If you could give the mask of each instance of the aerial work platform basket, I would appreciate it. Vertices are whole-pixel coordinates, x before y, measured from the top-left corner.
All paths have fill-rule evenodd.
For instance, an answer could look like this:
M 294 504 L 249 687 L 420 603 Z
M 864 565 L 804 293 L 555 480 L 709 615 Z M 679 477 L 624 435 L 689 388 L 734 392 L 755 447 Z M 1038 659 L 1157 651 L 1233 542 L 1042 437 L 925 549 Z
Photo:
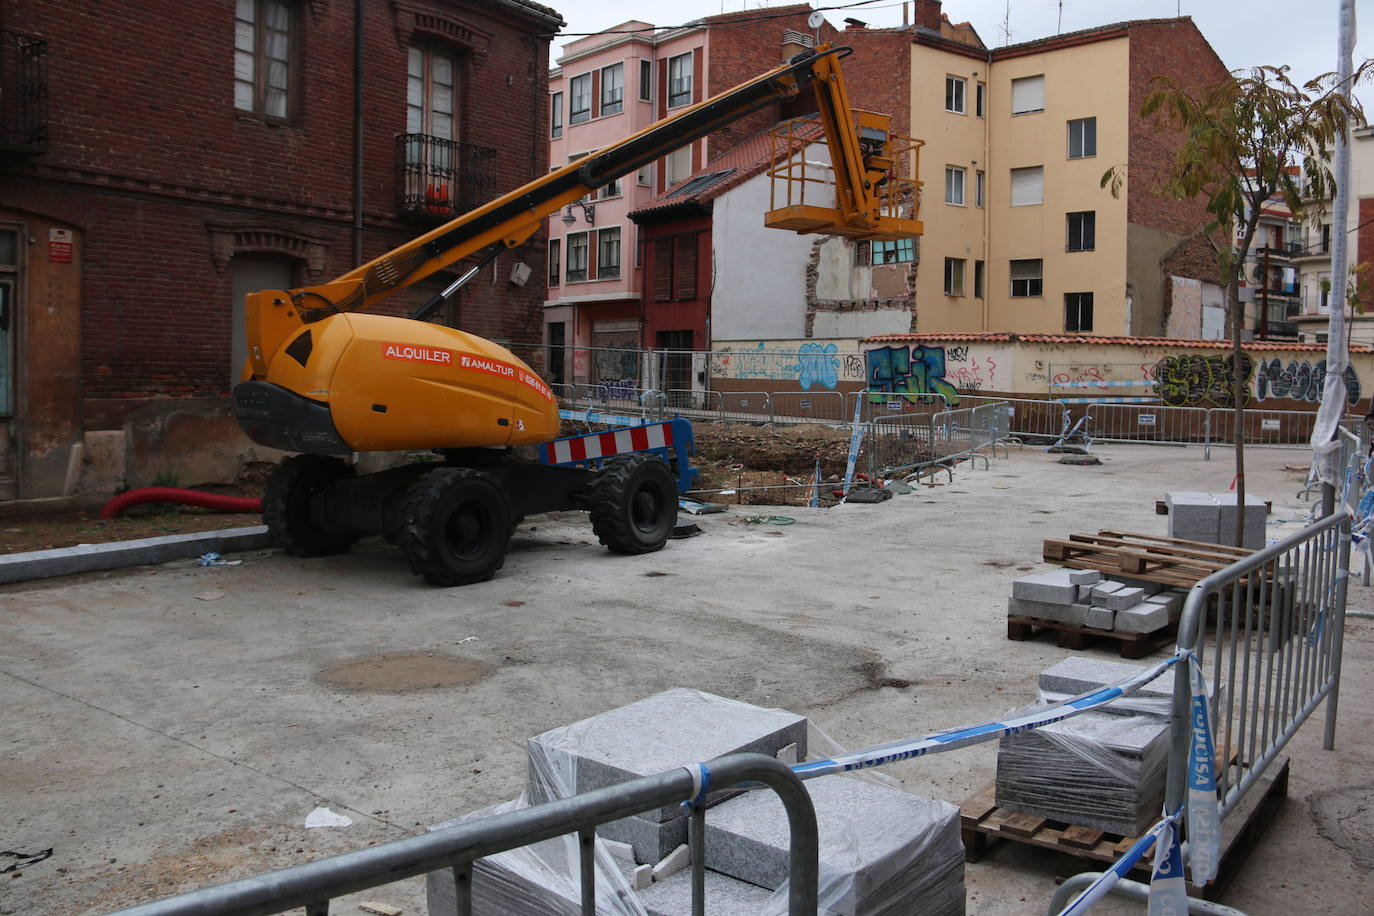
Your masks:
M 773 129 L 771 136 L 769 209 L 765 214 L 765 227 L 812 233 L 840 236 L 857 240 L 887 241 L 922 235 L 923 225 L 919 218 L 919 151 L 924 141 L 890 134 L 888 116 L 855 108 L 851 113 L 857 129 L 834 131 L 817 116 L 791 120 Z M 832 148 L 838 138 L 857 138 L 865 166 L 864 187 L 857 188 L 832 166 L 836 150 L 828 149 L 830 162 L 820 158 L 817 146 L 828 141 Z

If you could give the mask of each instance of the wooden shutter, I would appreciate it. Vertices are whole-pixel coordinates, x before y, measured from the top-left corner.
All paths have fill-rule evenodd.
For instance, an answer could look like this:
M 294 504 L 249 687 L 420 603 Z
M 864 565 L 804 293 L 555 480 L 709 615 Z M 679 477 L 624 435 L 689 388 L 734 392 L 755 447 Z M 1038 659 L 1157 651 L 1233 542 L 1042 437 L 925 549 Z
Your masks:
M 666 302 L 672 299 L 673 256 L 672 252 L 674 239 L 670 237 L 652 240 L 653 255 L 652 259 L 653 281 L 653 302 Z
M 674 244 L 672 298 L 677 299 L 695 299 L 697 294 L 697 233 L 688 233 L 674 237 Z

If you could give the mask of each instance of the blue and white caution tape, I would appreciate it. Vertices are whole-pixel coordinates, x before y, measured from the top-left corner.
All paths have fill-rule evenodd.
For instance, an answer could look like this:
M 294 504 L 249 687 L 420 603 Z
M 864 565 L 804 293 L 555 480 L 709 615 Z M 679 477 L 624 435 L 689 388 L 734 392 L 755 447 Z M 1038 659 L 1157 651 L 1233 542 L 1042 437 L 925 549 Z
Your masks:
M 1190 652 L 1187 656 L 1189 664 L 1191 734 L 1188 773 L 1187 823 L 1190 849 L 1188 859 L 1195 885 L 1205 884 L 1215 879 L 1220 856 L 1221 818 L 1217 794 L 1215 770 L 1215 753 L 1207 688 L 1198 657 Z
M 1086 380 L 1082 381 L 1051 382 L 1053 388 L 1095 388 L 1118 387 L 1130 387 L 1153 388 L 1157 383 L 1150 380 L 1133 381 L 1129 380 Z
M 1160 403 L 1160 398 L 1156 396 L 1112 396 L 1108 397 L 1088 397 L 1056 398 L 1052 400 L 1057 403 L 1068 404 L 1085 403 L 1090 404 L 1094 403 L 1107 404 L 1117 403 L 1121 404 L 1132 403 Z
M 1099 707 L 1134 692 L 1166 671 L 1186 656 L 1176 655 L 1162 661 L 1122 684 L 1103 688 L 1055 705 L 1037 709 L 1005 720 L 885 743 L 833 758 L 797 764 L 791 769 L 803 780 L 836 773 L 865 769 L 981 743 L 1062 720 Z
M 1148 898 L 1148 916 L 1185 916 L 1189 911 L 1187 890 L 1181 848 L 1178 812 L 1165 817 L 1160 823 L 1163 829 L 1155 845 L 1154 854 L 1154 864 Z
M 866 426 L 860 422 L 862 414 L 863 399 L 857 399 L 852 427 L 851 441 L 848 455 L 843 488 L 844 493 L 848 493 L 852 484 L 860 446 Z
M 1060 912 L 1059 916 L 1077 916 L 1088 911 L 1091 906 L 1108 893 L 1119 880 L 1130 872 L 1144 855 L 1159 842 L 1168 842 L 1164 832 L 1171 831 L 1175 843 L 1177 839 L 1176 824 L 1178 818 L 1176 814 L 1165 818 L 1140 837 L 1122 856 L 1064 909 Z M 1153 914 L 1154 889 L 1151 885 L 1151 910 Z M 1186 905 L 1179 913 L 1187 913 Z

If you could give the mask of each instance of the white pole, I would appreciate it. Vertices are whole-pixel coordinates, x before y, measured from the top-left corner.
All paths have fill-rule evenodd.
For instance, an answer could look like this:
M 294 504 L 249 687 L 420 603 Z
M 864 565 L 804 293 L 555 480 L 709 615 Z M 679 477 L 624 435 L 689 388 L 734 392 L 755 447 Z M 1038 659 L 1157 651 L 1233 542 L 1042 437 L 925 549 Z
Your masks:
M 1334 497 L 1334 487 L 1343 470 L 1339 466 L 1339 449 L 1335 437 L 1336 427 L 1344 410 L 1346 396 L 1345 373 L 1349 358 L 1345 331 L 1345 314 L 1347 283 L 1347 253 L 1346 220 L 1349 196 L 1350 166 L 1347 125 L 1343 123 L 1337 132 L 1334 151 L 1334 178 L 1336 183 L 1331 228 L 1332 249 L 1330 306 L 1325 380 L 1322 404 L 1312 441 L 1316 471 L 1323 484 L 1325 515 L 1335 510 L 1326 497 Z M 1355 25 L 1354 0 L 1341 0 L 1339 29 L 1336 91 L 1349 98 Z

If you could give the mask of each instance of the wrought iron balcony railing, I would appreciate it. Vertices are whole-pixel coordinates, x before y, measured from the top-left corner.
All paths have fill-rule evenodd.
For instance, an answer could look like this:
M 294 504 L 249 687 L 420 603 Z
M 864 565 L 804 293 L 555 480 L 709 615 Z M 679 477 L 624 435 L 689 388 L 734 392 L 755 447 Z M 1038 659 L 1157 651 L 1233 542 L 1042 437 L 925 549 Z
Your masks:
M 48 140 L 47 104 L 48 90 L 46 75 L 47 43 L 40 39 L 0 29 L 0 150 L 25 154 L 38 154 L 46 151 Z
M 448 219 L 495 199 L 497 150 L 424 134 L 404 134 L 396 136 L 397 209 L 401 214 Z

